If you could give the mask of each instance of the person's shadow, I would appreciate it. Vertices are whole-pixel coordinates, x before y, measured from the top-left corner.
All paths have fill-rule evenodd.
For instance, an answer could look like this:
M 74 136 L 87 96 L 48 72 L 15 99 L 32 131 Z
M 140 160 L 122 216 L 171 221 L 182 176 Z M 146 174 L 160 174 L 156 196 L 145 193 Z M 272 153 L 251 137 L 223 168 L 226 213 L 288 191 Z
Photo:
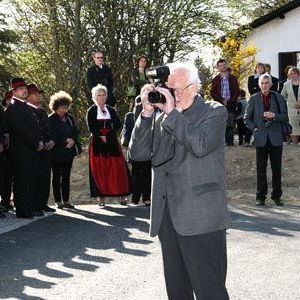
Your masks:
M 272 235 L 282 236 L 287 237 L 293 237 L 292 232 L 300 232 L 300 216 L 296 214 L 300 211 L 300 206 L 290 205 L 289 204 L 281 208 L 276 209 L 268 207 L 263 208 L 249 207 L 244 208 L 237 211 L 230 211 L 231 219 L 231 224 L 230 228 L 238 230 L 264 233 Z
M 89 254 L 102 250 L 113 249 L 117 252 L 135 256 L 148 256 L 149 252 L 133 248 L 128 248 L 123 244 L 151 244 L 149 240 L 132 237 L 128 228 L 135 228 L 144 232 L 148 231 L 149 224 L 146 220 L 150 210 L 144 210 L 137 221 L 134 212 L 129 209 L 117 208 L 107 208 L 116 213 L 112 215 L 90 212 L 86 210 L 70 210 L 68 216 L 56 214 L 50 217 L 37 221 L 13 231 L 0 235 L 0 298 L 35 299 L 45 299 L 25 294 L 26 288 L 49 289 L 57 284 L 50 278 L 69 278 L 74 276 L 70 270 L 70 274 L 65 268 L 93 272 L 99 268 L 99 264 L 106 264 L 113 263 L 109 257 Z M 32 270 L 48 277 L 48 280 L 37 278 L 31 275 Z M 63 266 L 63 270 L 59 270 L 59 265 Z

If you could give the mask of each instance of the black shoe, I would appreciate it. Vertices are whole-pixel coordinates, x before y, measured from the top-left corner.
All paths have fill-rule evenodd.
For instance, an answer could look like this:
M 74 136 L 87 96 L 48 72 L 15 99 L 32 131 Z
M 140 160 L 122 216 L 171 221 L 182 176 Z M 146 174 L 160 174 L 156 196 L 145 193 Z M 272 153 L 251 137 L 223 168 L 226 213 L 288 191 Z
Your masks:
M 56 205 L 58 209 L 63 209 L 64 207 L 64 205 L 60 202 L 56 202 Z
M 44 215 L 43 211 L 35 211 L 32 213 L 34 217 L 40 217 L 44 216 Z
M 20 213 L 16 213 L 16 218 L 32 219 L 33 219 L 33 214 L 29 213 L 25 213 L 21 214 Z
M 150 207 L 151 203 L 151 201 L 147 200 L 145 201 L 144 202 L 145 206 Z
M 279 199 L 273 199 L 273 201 L 274 201 L 276 206 L 283 206 L 284 205 L 282 201 Z
M 256 206 L 265 206 L 265 200 L 259 199 L 257 199 L 256 202 Z
M 74 209 L 75 208 L 74 205 L 73 205 L 68 202 L 64 202 L 63 205 L 64 208 Z
M 0 205 L 0 213 L 7 213 L 8 211 L 9 210 L 4 207 L 5 206 Z
M 43 209 L 44 212 L 54 212 L 57 210 L 48 206 L 45 206 Z
M 13 206 L 9 204 L 7 205 L 8 204 L 3 204 L 1 203 L 0 207 L 0 211 L 7 212 L 10 210 L 13 210 L 14 207 Z
M 105 208 L 105 202 L 103 201 L 98 203 L 99 208 Z

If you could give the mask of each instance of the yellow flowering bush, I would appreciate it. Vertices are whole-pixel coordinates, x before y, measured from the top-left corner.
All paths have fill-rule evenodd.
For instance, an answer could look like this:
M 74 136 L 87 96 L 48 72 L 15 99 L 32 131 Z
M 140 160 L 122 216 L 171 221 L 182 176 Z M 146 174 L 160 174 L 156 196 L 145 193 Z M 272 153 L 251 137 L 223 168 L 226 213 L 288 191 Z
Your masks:
M 255 56 L 257 52 L 256 46 L 252 43 L 245 45 L 244 43 L 247 35 L 247 31 L 242 32 L 235 31 L 226 36 L 222 40 L 217 42 L 217 46 L 221 49 L 222 53 L 222 57 L 225 58 L 231 68 L 234 75 L 237 76 L 240 82 L 249 76 L 253 71 L 255 64 Z

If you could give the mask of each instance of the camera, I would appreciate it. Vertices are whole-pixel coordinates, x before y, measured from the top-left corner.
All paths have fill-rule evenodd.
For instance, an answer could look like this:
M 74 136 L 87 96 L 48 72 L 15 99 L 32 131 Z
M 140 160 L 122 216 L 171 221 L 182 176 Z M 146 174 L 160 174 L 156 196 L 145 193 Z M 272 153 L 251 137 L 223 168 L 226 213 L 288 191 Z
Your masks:
M 146 70 L 146 76 L 153 79 L 154 81 L 155 87 L 162 87 L 170 90 L 173 96 L 173 91 L 166 86 L 165 84 L 167 81 L 170 74 L 170 70 L 168 66 L 156 66 L 158 67 L 153 67 Z M 153 104 L 155 103 L 159 103 L 163 104 L 166 103 L 166 99 L 164 95 L 163 95 L 157 91 L 152 91 L 154 92 L 149 92 L 148 97 L 148 101 Z

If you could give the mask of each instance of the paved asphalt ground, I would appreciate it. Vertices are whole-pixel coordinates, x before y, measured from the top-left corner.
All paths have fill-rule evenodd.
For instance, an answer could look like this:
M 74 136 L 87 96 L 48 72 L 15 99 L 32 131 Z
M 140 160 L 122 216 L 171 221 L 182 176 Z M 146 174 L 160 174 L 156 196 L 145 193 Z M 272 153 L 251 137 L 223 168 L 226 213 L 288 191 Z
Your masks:
M 67 299 L 152 300 L 167 299 L 164 285 L 160 247 L 157 238 L 153 239 L 148 236 L 149 209 L 144 207 L 124 207 L 117 205 L 108 206 L 104 209 L 100 209 L 95 205 L 81 205 L 76 210 L 60 211 L 50 216 L 29 222 L 17 220 L 12 216 L 0 221 L 0 299 Z M 271 207 L 262 209 L 248 206 L 231 207 L 232 227 L 228 231 L 228 267 L 227 286 L 231 299 L 252 300 L 300 300 L 300 207 L 288 205 L 282 208 Z

